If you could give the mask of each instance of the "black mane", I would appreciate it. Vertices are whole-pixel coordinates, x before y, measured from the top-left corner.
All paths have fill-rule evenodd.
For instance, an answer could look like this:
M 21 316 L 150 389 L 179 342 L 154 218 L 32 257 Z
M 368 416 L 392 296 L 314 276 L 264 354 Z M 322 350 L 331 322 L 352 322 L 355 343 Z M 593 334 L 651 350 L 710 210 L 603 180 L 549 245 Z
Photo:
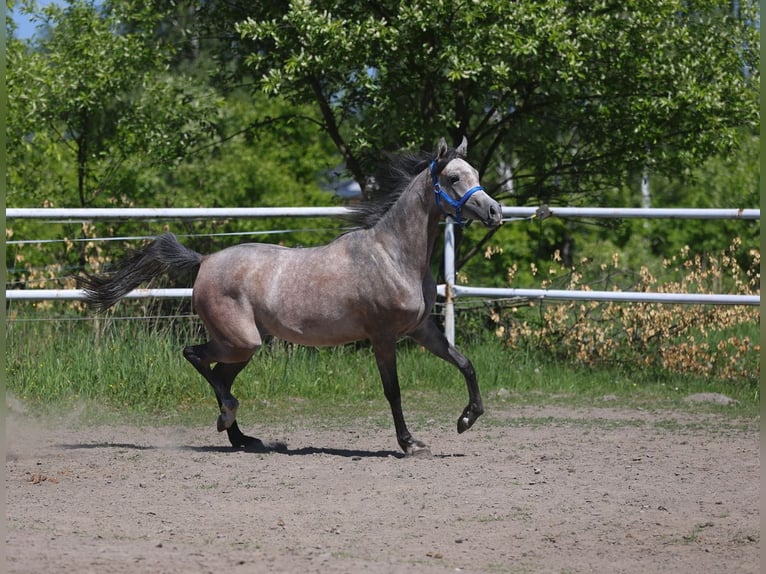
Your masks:
M 415 176 L 427 169 L 434 158 L 432 153 L 426 152 L 415 154 L 405 152 L 400 154 L 384 153 L 386 161 L 380 165 L 375 174 L 375 181 L 370 199 L 363 200 L 360 204 L 351 207 L 351 214 L 347 217 L 351 224 L 361 228 L 368 229 L 374 226 L 396 202 Z M 462 157 L 454 148 L 450 148 L 447 152 L 436 164 L 436 170 L 437 176 L 452 159 Z

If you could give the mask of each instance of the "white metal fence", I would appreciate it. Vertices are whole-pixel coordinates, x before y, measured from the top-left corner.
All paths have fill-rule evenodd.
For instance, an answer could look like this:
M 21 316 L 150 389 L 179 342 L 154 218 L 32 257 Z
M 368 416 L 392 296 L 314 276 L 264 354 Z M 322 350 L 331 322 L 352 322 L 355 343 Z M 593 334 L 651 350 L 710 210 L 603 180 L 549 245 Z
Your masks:
M 760 305 L 760 296 L 756 295 L 664 293 L 646 292 L 536 289 L 512 288 L 491 288 L 456 285 L 456 274 L 454 254 L 454 225 L 448 221 L 445 232 L 444 266 L 445 284 L 438 286 L 438 293 L 445 298 L 445 334 L 450 343 L 455 343 L 455 324 L 454 299 L 462 297 L 517 298 L 544 300 L 570 300 L 631 302 L 675 304 Z M 733 219 L 760 220 L 760 209 L 691 209 L 635 208 L 549 208 L 545 206 L 540 208 L 503 208 L 503 216 L 527 218 L 534 216 L 582 217 L 601 218 L 689 219 Z
M 454 227 L 449 221 L 445 228 L 445 248 L 444 252 L 445 284 L 438 286 L 439 294 L 445 298 L 445 332 L 449 340 L 454 343 L 455 324 L 454 319 L 454 299 L 463 297 L 523 298 L 557 300 L 585 300 L 698 304 L 741 305 L 760 305 L 760 296 L 720 294 L 684 294 L 608 291 L 593 291 L 474 287 L 455 284 Z M 345 207 L 286 207 L 280 208 L 128 208 L 82 209 L 28 208 L 6 208 L 6 219 L 37 219 L 62 222 L 75 222 L 99 220 L 140 219 L 180 219 L 231 218 L 248 219 L 278 217 L 333 217 L 350 213 Z M 654 219 L 729 219 L 760 220 L 760 209 L 690 209 L 628 208 L 584 208 L 562 207 L 551 208 L 544 206 L 539 208 L 529 207 L 503 207 L 504 220 L 535 217 L 639 218 Z M 85 298 L 82 290 L 25 289 L 5 291 L 6 300 L 77 300 Z M 128 298 L 182 298 L 191 296 L 192 289 L 138 289 L 128 294 Z

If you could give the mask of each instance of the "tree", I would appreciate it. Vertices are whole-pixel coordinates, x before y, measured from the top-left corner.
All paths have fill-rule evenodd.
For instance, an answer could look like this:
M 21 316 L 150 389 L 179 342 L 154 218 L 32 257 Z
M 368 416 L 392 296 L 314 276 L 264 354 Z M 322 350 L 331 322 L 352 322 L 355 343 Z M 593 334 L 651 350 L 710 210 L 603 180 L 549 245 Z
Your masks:
M 212 120 L 219 103 L 212 91 L 179 75 L 169 75 L 165 69 L 174 49 L 153 36 L 157 15 L 138 4 L 115 5 L 87 0 L 70 0 L 66 5 L 52 4 L 40 9 L 31 1 L 21 6 L 43 24 L 46 32 L 29 44 L 13 37 L 8 40 L 7 83 L 8 87 L 7 164 L 8 203 L 14 206 L 96 207 L 129 205 L 145 202 L 138 188 L 124 194 L 116 183 L 131 166 L 170 166 L 214 133 Z M 64 245 L 55 257 L 59 262 L 84 265 L 89 257 L 84 242 L 76 249 Z M 65 234 L 84 238 L 88 235 L 83 225 L 78 232 L 71 229 Z M 42 230 L 38 224 L 27 223 L 27 230 Z
M 209 78 L 214 65 L 204 48 L 190 49 L 193 44 L 182 17 L 154 10 L 150 3 L 117 0 L 100 4 L 87 0 L 74 0 L 65 5 L 53 5 L 40 10 L 33 2 L 23 5 L 46 29 L 30 43 L 14 38 L 11 24 L 7 73 L 9 92 L 7 165 L 8 201 L 12 207 L 51 206 L 62 207 L 268 205 L 317 204 L 329 198 L 318 183 L 318 174 L 338 165 L 340 161 L 310 110 L 286 104 L 281 98 L 254 97 L 230 86 L 220 92 Z M 80 266 L 119 256 L 125 245 L 89 245 L 78 243 L 48 243 L 43 250 L 15 246 L 7 255 L 7 267 L 20 267 L 20 281 L 30 283 L 33 279 L 62 279 L 47 265 Z M 109 222 L 100 224 L 98 233 L 90 226 L 14 222 L 10 231 L 22 239 L 92 237 L 94 233 L 116 236 L 140 236 L 157 232 L 144 222 Z M 236 232 L 245 230 L 248 222 L 205 224 L 189 223 L 189 232 Z M 269 221 L 264 227 L 291 227 L 283 222 Z M 211 248 L 210 239 L 200 239 L 197 248 Z M 317 240 L 308 234 L 297 238 L 300 243 Z
M 72 0 L 64 6 L 52 4 L 38 11 L 33 2 L 25 7 L 45 24 L 48 32 L 31 47 L 17 39 L 9 39 L 7 76 L 9 97 L 8 150 L 9 199 L 18 205 L 16 199 L 82 207 L 119 204 L 122 200 L 110 193 L 110 183 L 126 162 L 169 165 L 211 135 L 215 110 L 219 103 L 210 90 L 186 81 L 182 75 L 167 75 L 166 66 L 173 52 L 171 47 L 155 40 L 152 25 L 157 18 L 152 12 L 130 5 L 97 4 L 94 0 Z M 29 160 L 40 168 L 37 176 L 30 177 Z M 51 170 L 55 171 L 55 188 L 45 181 Z
M 255 78 L 262 91 L 315 105 L 353 176 L 363 185 L 380 150 L 404 147 L 428 149 L 445 130 L 455 141 L 467 134 L 473 159 L 499 196 L 511 194 L 516 202 L 572 202 L 585 195 L 590 203 L 600 202 L 632 173 L 648 167 L 655 173 L 675 173 L 736 145 L 737 129 L 758 123 L 758 30 L 751 24 L 758 5 L 744 2 L 739 14 L 733 14 L 727 1 L 644 0 L 583 2 L 579 0 L 458 2 L 437 0 L 416 3 L 295 0 L 279 11 L 273 4 L 243 6 L 239 27 Z
M 446 131 L 454 142 L 467 135 L 472 159 L 494 197 L 519 204 L 619 205 L 627 185 L 646 169 L 655 177 L 677 178 L 712 156 L 730 154 L 759 123 L 759 29 L 755 24 L 759 9 L 757 3 L 714 0 L 630 0 L 626 1 L 538 0 L 463 2 L 438 0 L 410 3 L 383 0 L 367 3 L 338 0 L 296 0 L 284 6 L 228 3 L 227 14 L 240 20 L 241 49 L 261 91 L 314 105 L 353 176 L 363 187 L 381 151 L 404 147 L 427 149 Z M 577 224 L 550 223 L 534 227 L 530 257 L 547 258 L 558 248 L 573 254 Z M 499 245 L 519 245 L 507 240 L 512 231 L 501 228 L 474 240 L 462 254 L 460 266 L 481 251 L 493 232 Z M 503 267 L 509 259 L 498 257 L 494 265 Z M 464 234 L 459 229 L 457 241 L 460 248 Z

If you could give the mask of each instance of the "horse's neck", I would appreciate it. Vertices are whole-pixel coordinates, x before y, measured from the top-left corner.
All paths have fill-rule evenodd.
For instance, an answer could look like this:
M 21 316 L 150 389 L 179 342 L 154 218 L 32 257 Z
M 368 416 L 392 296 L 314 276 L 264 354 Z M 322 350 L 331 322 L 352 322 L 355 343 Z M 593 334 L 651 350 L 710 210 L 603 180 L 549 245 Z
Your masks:
M 397 260 L 412 271 L 424 276 L 430 270 L 430 261 L 438 231 L 440 212 L 435 202 L 427 173 L 425 171 L 415 177 L 396 202 L 373 228 L 381 245 L 390 254 L 397 253 Z

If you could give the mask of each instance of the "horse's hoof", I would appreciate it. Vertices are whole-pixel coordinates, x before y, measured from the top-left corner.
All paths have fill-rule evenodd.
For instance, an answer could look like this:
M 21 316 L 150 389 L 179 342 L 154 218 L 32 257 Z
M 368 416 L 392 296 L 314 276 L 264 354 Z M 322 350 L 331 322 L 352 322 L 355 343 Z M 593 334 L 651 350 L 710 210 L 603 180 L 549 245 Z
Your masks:
M 237 405 L 236 400 L 233 407 L 222 406 L 219 416 L 217 420 L 217 428 L 218 432 L 228 429 L 233 425 L 236 419 L 237 411 Z
M 269 452 L 273 449 L 263 443 L 260 439 L 246 435 L 241 431 L 236 421 L 233 421 L 231 425 L 227 430 L 229 440 L 233 448 L 238 449 L 243 449 L 249 452 Z
M 264 448 L 263 442 L 254 437 L 251 437 L 240 432 L 231 432 L 231 429 L 227 429 L 229 430 L 228 434 L 231 445 L 235 448 L 256 449 Z
M 473 424 L 474 420 L 467 416 L 461 416 L 457 422 L 457 432 L 462 433 L 469 429 Z
M 483 412 L 483 408 L 470 405 L 468 405 L 464 410 L 457 422 L 457 432 L 462 433 L 469 429 Z

